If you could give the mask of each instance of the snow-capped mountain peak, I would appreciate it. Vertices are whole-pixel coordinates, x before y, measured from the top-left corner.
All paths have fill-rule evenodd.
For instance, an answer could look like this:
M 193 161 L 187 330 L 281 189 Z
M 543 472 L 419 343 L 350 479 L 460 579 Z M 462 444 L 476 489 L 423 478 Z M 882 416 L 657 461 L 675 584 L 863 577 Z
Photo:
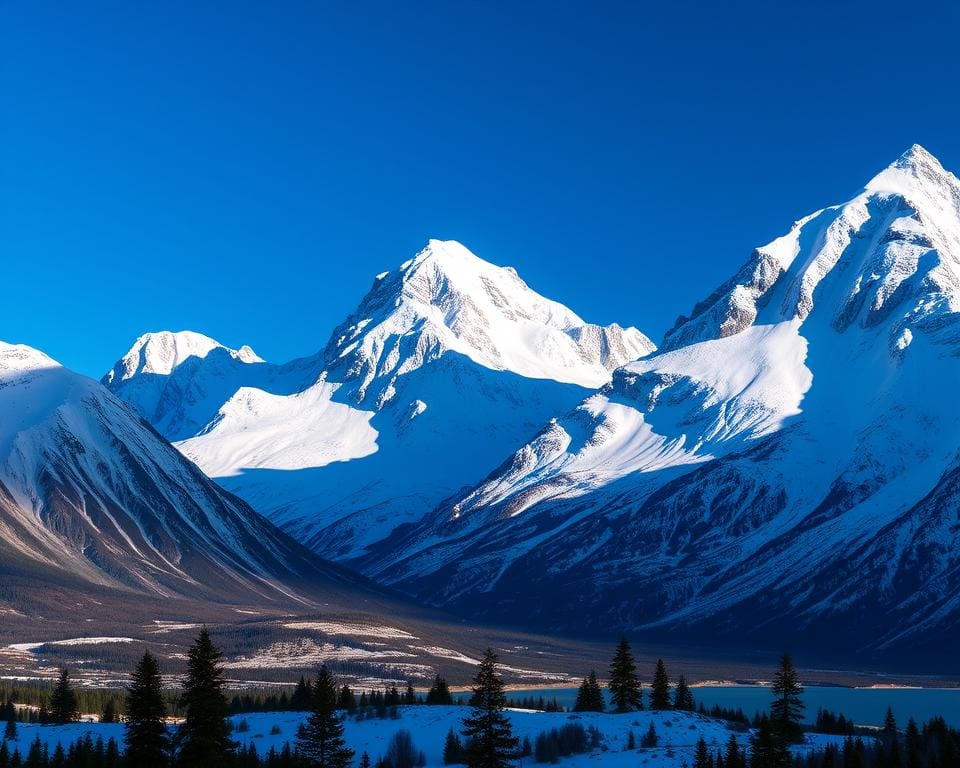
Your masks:
M 7 343 L 0 340 L 0 382 L 32 369 L 59 367 L 59 363 L 38 350 L 25 345 Z
M 357 401 L 369 401 L 373 383 L 377 408 L 393 398 L 395 379 L 448 352 L 459 353 L 490 370 L 509 371 L 528 378 L 547 379 L 590 387 L 602 385 L 616 366 L 650 352 L 655 346 L 636 329 L 587 324 L 571 310 L 532 291 L 511 267 L 500 267 L 479 258 L 457 241 L 430 240 L 425 248 L 394 271 L 380 274 L 358 308 L 334 333 L 325 353 L 332 379 L 354 382 Z
M 960 380 L 960 182 L 923 148 L 916 145 L 869 181 L 854 198 L 803 217 L 783 236 L 757 249 L 733 276 L 676 323 L 657 352 L 619 368 L 610 384 L 546 426 L 474 488 L 448 498 L 416 527 L 399 532 L 363 563 L 368 572 L 428 599 L 500 616 L 522 612 L 577 629 L 603 605 L 598 626 L 727 628 L 736 633 L 766 617 L 758 633 L 799 632 L 876 648 L 925 642 L 951 649 L 958 618 L 960 532 L 955 525 L 960 483 L 960 410 L 951 383 Z
M 214 349 L 222 349 L 235 359 L 248 364 L 264 362 L 247 344 L 236 350 L 226 347 L 213 339 L 202 334 L 191 331 L 172 332 L 168 331 L 146 333 L 139 337 L 130 349 L 104 377 L 105 383 L 111 384 L 131 379 L 140 374 L 170 375 L 176 368 L 191 358 L 204 358 Z

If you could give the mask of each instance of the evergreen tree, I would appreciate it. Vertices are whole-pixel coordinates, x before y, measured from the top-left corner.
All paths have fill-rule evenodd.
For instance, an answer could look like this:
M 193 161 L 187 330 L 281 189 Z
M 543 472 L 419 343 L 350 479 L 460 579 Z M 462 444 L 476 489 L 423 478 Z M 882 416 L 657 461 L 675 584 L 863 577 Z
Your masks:
M 164 722 L 166 708 L 163 697 L 161 673 L 156 658 L 147 650 L 131 674 L 131 684 L 127 691 L 126 707 L 125 740 L 127 761 L 130 765 L 145 768 L 163 768 L 169 764 L 170 741 Z
M 463 762 L 463 745 L 458 735 L 451 726 L 445 739 L 443 751 L 443 761 L 445 765 L 459 764 Z
M 642 691 L 636 673 L 636 667 L 628 640 L 624 637 L 618 645 L 610 669 L 610 679 L 608 685 L 616 711 L 623 712 L 642 709 Z
M 911 717 L 908 721 L 905 731 L 906 764 L 906 768 L 919 768 L 923 765 L 922 756 L 922 740 L 920 732 L 915 720 Z
M 655 748 L 658 744 L 659 738 L 652 720 L 647 731 L 641 739 L 641 746 L 645 748 Z M 632 731 L 630 735 L 632 736 Z
M 696 745 L 693 768 L 713 768 L 713 760 L 707 744 L 704 737 L 701 735 Z
M 368 753 L 364 751 L 361 756 L 359 766 L 359 768 L 371 768 L 371 760 Z
M 311 709 L 311 686 L 302 674 L 291 696 L 290 703 L 291 709 L 295 711 L 305 711 Z
M 178 764 L 185 767 L 219 768 L 229 764 L 234 752 L 235 745 L 230 736 L 231 729 L 227 719 L 229 708 L 227 700 L 223 692 L 223 679 L 222 654 L 211 641 L 208 631 L 204 626 L 188 653 L 188 671 L 179 705 L 186 710 L 185 720 L 178 730 Z
M 596 676 L 595 671 L 591 670 L 590 674 L 583 680 L 578 690 L 576 701 L 574 707 L 574 711 L 587 711 L 600 712 L 604 711 L 605 707 L 602 690 Z
M 518 741 L 512 734 L 511 722 L 504 713 L 507 701 L 503 691 L 503 684 L 496 671 L 497 657 L 492 649 L 488 648 L 474 679 L 473 695 L 471 699 L 471 712 L 463 721 L 463 734 L 467 743 L 465 759 L 468 768 L 507 768 L 516 751 Z
M 68 669 L 63 668 L 51 695 L 50 704 L 49 721 L 54 724 L 65 724 L 79 720 L 79 715 L 76 694 L 72 687 Z
M 898 730 L 896 720 L 892 708 L 888 706 L 884 720 L 884 724 L 881 733 L 883 740 L 889 744 L 897 738 Z
M 784 653 L 781 659 L 780 666 L 774 677 L 771 688 L 774 699 L 770 708 L 770 722 L 775 734 L 787 743 L 798 743 L 803 741 L 803 733 L 800 724 L 804 708 L 800 695 L 804 692 L 789 653 Z
M 7 720 L 3 737 L 4 741 L 16 740 L 18 736 L 16 720 L 11 718 Z
M 792 762 L 790 752 L 787 744 L 773 726 L 768 716 L 763 715 L 760 719 L 754 732 L 750 739 L 750 768 L 789 768 Z
M 664 664 L 662 659 L 658 659 L 653 679 L 651 690 L 650 710 L 666 710 L 671 708 L 670 695 L 669 678 Z
M 745 759 L 737 741 L 736 735 L 732 732 L 727 742 L 724 763 L 727 768 L 742 768 L 745 764 Z
M 674 708 L 683 711 L 695 711 L 696 705 L 691 691 L 684 675 L 681 674 L 678 678 L 674 693 Z
M 343 724 L 336 710 L 337 704 L 337 691 L 335 683 L 327 667 L 322 665 L 313 686 L 312 694 L 313 708 L 306 722 L 298 729 L 296 743 L 296 752 L 309 766 L 317 768 L 347 768 L 352 762 L 354 751 L 346 747 Z
M 430 705 L 453 705 L 453 698 L 446 681 L 443 677 L 437 674 L 434 682 L 427 694 L 426 703 Z
M 357 709 L 357 701 L 351 689 L 347 685 L 343 685 L 339 692 L 338 699 L 337 708 L 352 713 Z
M 112 698 L 107 699 L 101 711 L 99 722 L 104 723 L 114 723 L 118 722 L 118 717 L 116 709 L 116 705 L 114 699 Z
M 412 683 L 408 681 L 406 689 L 403 696 L 403 704 L 408 705 L 416 704 L 416 695 Z

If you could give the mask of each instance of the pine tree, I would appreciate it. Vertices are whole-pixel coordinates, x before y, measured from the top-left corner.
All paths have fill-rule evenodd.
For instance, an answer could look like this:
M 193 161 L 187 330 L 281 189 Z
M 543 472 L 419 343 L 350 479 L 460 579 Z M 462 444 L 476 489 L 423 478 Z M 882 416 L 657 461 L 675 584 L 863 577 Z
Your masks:
M 416 704 L 416 695 L 412 683 L 408 681 L 406 689 L 403 696 L 403 703 L 406 705 L 411 705 Z
M 780 667 L 776 673 L 771 688 L 774 698 L 770 708 L 771 725 L 776 735 L 789 744 L 802 742 L 803 734 L 800 722 L 805 708 L 800 698 L 803 690 L 789 653 L 784 653 L 781 659 Z
M 595 671 L 591 670 L 590 674 L 583 680 L 579 688 L 574 708 L 574 711 L 587 711 L 600 712 L 604 711 L 605 707 L 602 690 L 597 679 Z
M 696 745 L 693 768 L 713 768 L 713 761 L 707 744 L 704 737 L 701 735 Z
M 645 748 L 655 748 L 658 744 L 659 738 L 652 720 L 647 731 L 641 739 L 641 746 Z
M 290 700 L 290 706 L 293 711 L 305 711 L 311 709 L 311 686 L 302 674 L 296 686 Z
M 79 720 L 79 715 L 76 695 L 72 687 L 68 669 L 63 668 L 51 695 L 49 718 L 51 723 L 61 725 Z
M 642 691 L 636 673 L 636 667 L 628 640 L 624 637 L 618 645 L 610 669 L 610 679 L 608 684 L 616 711 L 623 712 L 642 709 Z
M 922 753 L 922 743 L 920 731 L 914 719 L 910 717 L 905 730 L 906 768 L 920 768 L 922 764 L 921 751 Z
M 674 693 L 674 708 L 683 711 L 696 711 L 696 705 L 691 691 L 684 675 L 681 674 L 678 678 Z
M 163 768 L 169 764 L 170 741 L 164 722 L 166 708 L 163 697 L 160 669 L 155 657 L 147 650 L 131 674 L 131 685 L 127 690 L 126 709 L 125 740 L 127 760 L 130 764 L 147 768 Z
M 17 729 L 17 724 L 15 719 L 9 719 L 6 723 L 3 740 L 5 741 L 16 740 L 18 736 Z
M 787 744 L 773 726 L 768 716 L 763 715 L 760 719 L 754 732 L 750 739 L 750 768 L 789 768 L 792 762 L 789 748 Z
M 348 685 L 343 685 L 338 695 L 338 699 L 337 708 L 352 713 L 357 709 L 357 703 L 356 698 Z
M 364 751 L 361 756 L 359 766 L 359 768 L 371 768 L 371 760 L 368 753 Z
M 108 698 L 103 707 L 99 718 L 99 722 L 104 723 L 114 723 L 118 722 L 118 716 L 116 710 L 116 705 L 113 698 Z
M 735 734 L 731 733 L 727 742 L 724 762 L 727 768 L 741 768 L 744 764 L 744 758 Z
M 426 703 L 430 705 L 453 705 L 453 698 L 446 681 L 443 677 L 437 674 L 434 682 L 427 694 Z
M 222 654 L 211 641 L 208 631 L 204 626 L 188 653 L 188 671 L 179 705 L 187 710 L 185 720 L 178 730 L 178 764 L 185 767 L 219 768 L 230 763 L 236 746 L 230 737 L 231 728 L 227 720 L 229 706 L 223 691 L 223 679 Z
M 347 768 L 352 762 L 354 751 L 346 747 L 343 724 L 336 710 L 337 702 L 337 691 L 335 683 L 327 667 L 322 665 L 313 686 L 312 694 L 313 708 L 306 722 L 298 729 L 296 743 L 296 752 L 310 766 L 317 768 Z
M 670 694 L 670 687 L 669 678 L 664 664 L 662 659 L 658 659 L 652 683 L 651 692 L 650 709 L 656 711 L 671 709 Z
M 445 739 L 443 751 L 443 761 L 445 765 L 459 764 L 463 762 L 463 745 L 458 735 L 451 727 Z
M 891 707 L 888 707 L 884 720 L 884 724 L 881 733 L 883 740 L 888 744 L 895 740 L 897 738 L 898 732 L 897 723 Z
M 471 701 L 472 712 L 463 720 L 463 733 L 467 745 L 465 759 L 468 768 L 507 768 L 516 751 L 518 741 L 513 735 L 510 721 L 504 713 L 507 701 L 503 691 L 503 684 L 496 671 L 497 657 L 492 649 L 488 648 L 474 679 L 473 695 Z

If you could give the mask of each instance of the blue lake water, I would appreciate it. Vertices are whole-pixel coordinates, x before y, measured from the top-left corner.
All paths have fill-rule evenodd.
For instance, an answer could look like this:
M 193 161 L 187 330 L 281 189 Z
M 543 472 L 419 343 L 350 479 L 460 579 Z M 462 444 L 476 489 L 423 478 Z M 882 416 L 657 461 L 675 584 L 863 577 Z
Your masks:
M 950 725 L 960 728 L 960 689 L 877 689 L 818 686 L 806 688 L 802 698 L 806 706 L 806 720 L 813 722 L 820 707 L 852 719 L 855 723 L 865 725 L 881 725 L 887 709 L 891 706 L 901 728 L 911 716 L 919 723 L 941 714 Z M 771 698 L 770 689 L 758 686 L 704 686 L 692 688 L 695 700 L 709 708 L 715 705 L 736 709 L 741 708 L 751 718 L 756 711 L 767 709 Z M 554 698 L 563 706 L 572 707 L 576 697 L 576 689 L 559 688 L 508 692 L 508 699 L 517 699 L 527 696 Z

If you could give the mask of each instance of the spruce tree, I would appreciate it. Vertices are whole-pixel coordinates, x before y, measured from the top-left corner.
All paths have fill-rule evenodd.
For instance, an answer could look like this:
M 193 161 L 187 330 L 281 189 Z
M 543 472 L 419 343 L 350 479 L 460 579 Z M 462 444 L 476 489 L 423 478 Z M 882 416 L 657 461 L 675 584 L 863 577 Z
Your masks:
M 744 757 L 737 740 L 736 734 L 731 733 L 727 742 L 724 762 L 727 768 L 740 768 L 745 764 Z
M 667 710 L 671 708 L 670 695 L 670 687 L 669 678 L 664 664 L 662 659 L 658 659 L 653 679 L 651 690 L 650 709 L 657 711 Z
M 750 739 L 750 768 L 789 768 L 792 762 L 790 751 L 787 744 L 773 726 L 768 716 L 764 714 L 760 719 L 755 730 Z
M 311 709 L 311 686 L 302 674 L 291 696 L 290 703 L 291 709 L 295 711 L 305 711 Z
M 891 707 L 888 707 L 885 717 L 883 727 L 881 732 L 883 740 L 888 744 L 896 739 L 898 734 L 898 730 L 895 716 Z
M 61 671 L 50 698 L 50 706 L 49 719 L 51 723 L 61 725 L 79 720 L 79 714 L 76 695 L 72 687 L 68 669 L 64 668 Z
M 434 682 L 427 694 L 426 699 L 426 703 L 430 705 L 453 705 L 453 698 L 446 681 L 443 677 L 437 674 Z
M 681 711 L 695 711 L 696 705 L 691 691 L 684 675 L 681 674 L 678 678 L 674 693 L 674 708 Z
M 352 713 L 357 709 L 357 702 L 354 694 L 348 685 L 343 685 L 338 695 L 338 699 L 337 708 Z
M 211 641 L 208 631 L 204 626 L 188 653 L 188 670 L 179 704 L 186 712 L 185 720 L 178 730 L 179 749 L 177 763 L 185 768 L 217 768 L 228 765 L 233 757 L 235 745 L 230 737 L 231 729 L 227 720 L 229 706 L 223 691 L 223 679 L 222 654 Z
M 803 733 L 800 724 L 804 709 L 800 695 L 804 693 L 789 653 L 784 653 L 781 659 L 780 666 L 774 677 L 771 688 L 774 699 L 770 708 L 770 716 L 771 726 L 776 734 L 788 744 L 803 742 Z
M 912 717 L 908 719 L 904 737 L 906 753 L 906 768 L 921 768 L 923 763 L 921 755 L 922 751 L 922 743 L 920 731 L 914 719 Z
M 610 677 L 608 685 L 616 711 L 623 712 L 642 709 L 642 691 L 636 673 L 636 667 L 628 640 L 624 637 L 618 645 L 610 669 Z
M 113 698 L 108 698 L 101 711 L 99 718 L 99 722 L 104 723 L 114 723 L 118 722 L 118 717 L 115 702 Z
M 313 686 L 312 694 L 313 708 L 305 723 L 298 729 L 296 741 L 296 752 L 305 761 L 306 765 L 317 768 L 347 768 L 351 763 L 355 752 L 346 746 L 343 724 L 337 711 L 337 687 L 326 665 L 322 665 Z
M 463 745 L 458 735 L 451 727 L 445 739 L 443 751 L 443 761 L 445 765 L 459 764 L 463 762 Z
M 574 711 L 587 711 L 600 712 L 604 711 L 605 707 L 602 690 L 597 679 L 595 671 L 591 670 L 590 674 L 583 680 L 579 688 L 574 708 Z
M 497 657 L 492 649 L 488 648 L 474 679 L 473 695 L 471 699 L 471 712 L 463 721 L 463 733 L 466 743 L 465 761 L 468 768 L 507 768 L 516 754 L 518 741 L 513 735 L 511 723 L 504 712 L 507 703 L 503 690 L 503 683 L 496 671 Z
M 3 740 L 5 741 L 16 740 L 18 737 L 16 719 L 10 719 L 6 722 Z
M 713 761 L 707 744 L 704 737 L 701 735 L 696 745 L 693 768 L 713 768 Z
M 131 674 L 131 684 L 127 690 L 125 736 L 126 753 L 129 764 L 149 768 L 163 768 L 169 764 L 170 741 L 164 721 L 166 708 L 163 697 L 160 669 L 155 657 L 147 650 Z

